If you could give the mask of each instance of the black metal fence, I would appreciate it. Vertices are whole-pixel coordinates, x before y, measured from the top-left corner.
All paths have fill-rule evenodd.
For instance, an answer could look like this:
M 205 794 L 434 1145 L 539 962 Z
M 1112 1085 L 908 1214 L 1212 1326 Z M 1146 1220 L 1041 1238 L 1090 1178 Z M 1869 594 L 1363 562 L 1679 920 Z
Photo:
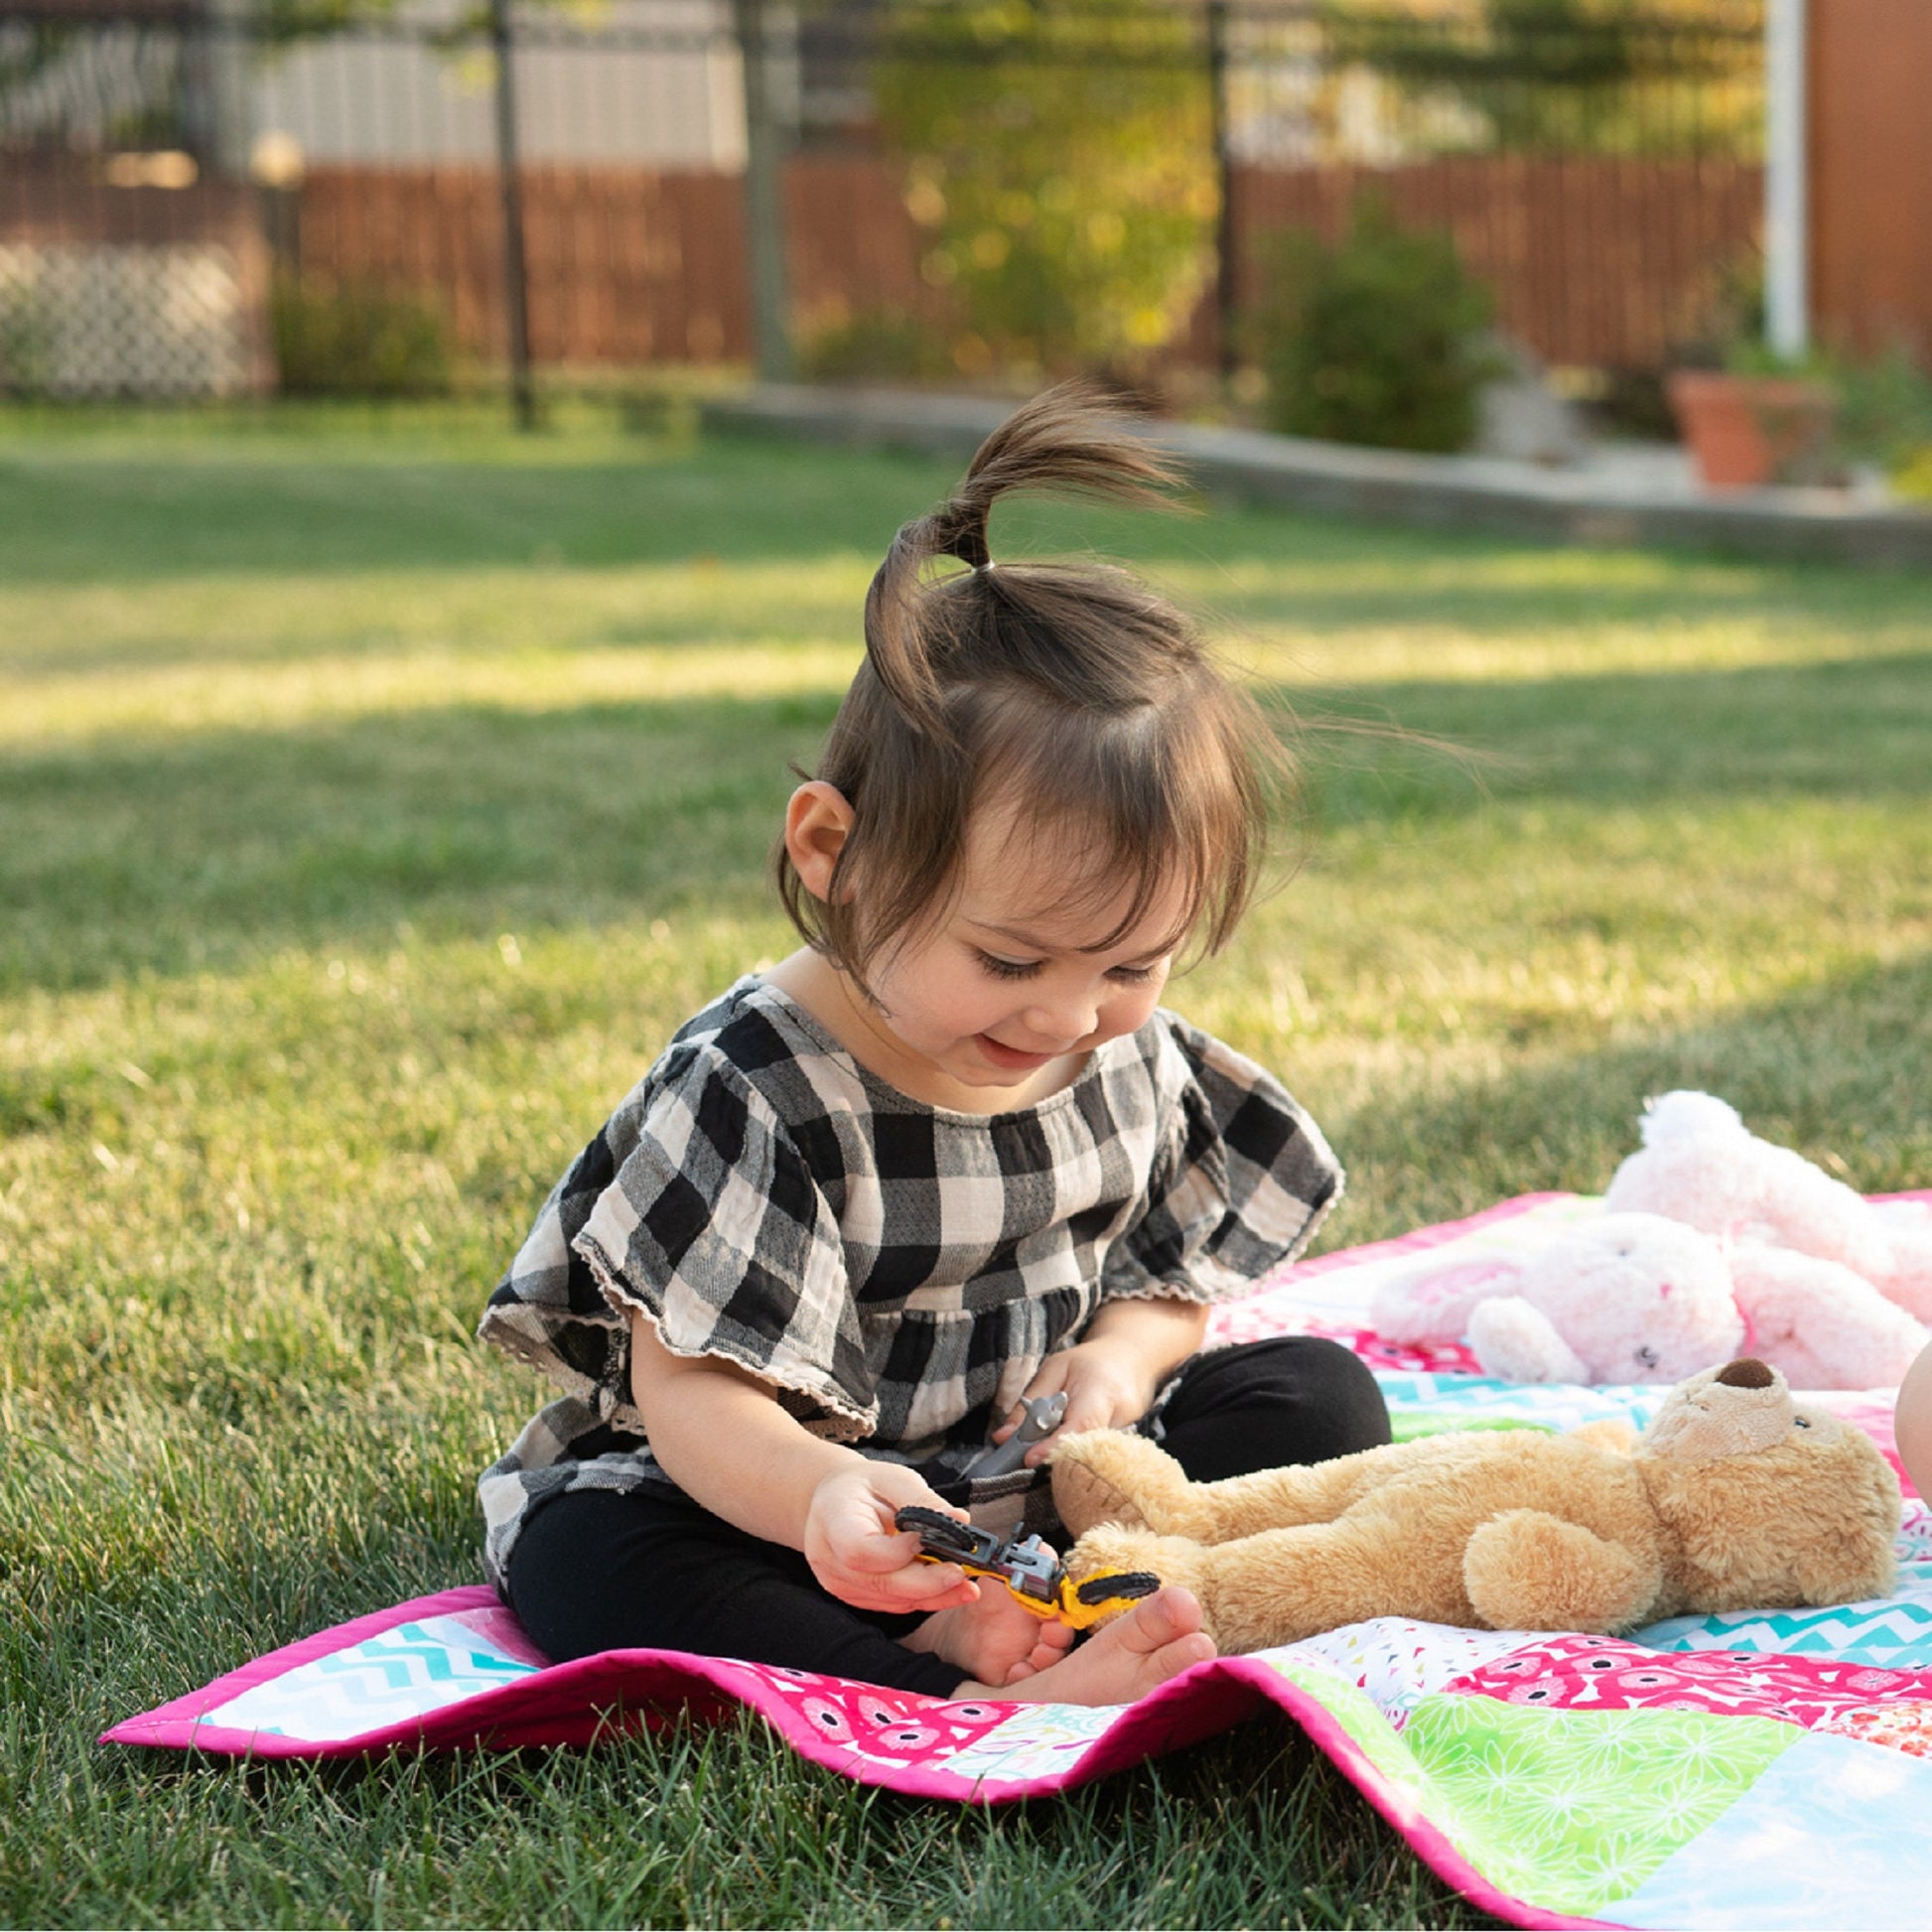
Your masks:
M 612 0 L 594 23 L 543 6 L 413 0 L 345 26 L 332 0 L 0 0 L 0 390 L 49 396 L 256 393 L 278 388 L 435 391 L 469 381 L 594 380 L 648 364 L 726 362 L 952 379 L 1076 362 L 1233 370 L 1279 229 L 1337 229 L 1366 191 L 1404 222 L 1449 228 L 1512 332 L 1553 363 L 1653 367 L 1697 322 L 1719 272 L 1752 248 L 1761 203 L 1761 25 L 1755 0 L 1711 0 L 1695 13 L 1608 12 L 1580 0 L 1473 0 L 1451 17 L 1272 0 L 864 0 L 784 7 L 756 0 Z

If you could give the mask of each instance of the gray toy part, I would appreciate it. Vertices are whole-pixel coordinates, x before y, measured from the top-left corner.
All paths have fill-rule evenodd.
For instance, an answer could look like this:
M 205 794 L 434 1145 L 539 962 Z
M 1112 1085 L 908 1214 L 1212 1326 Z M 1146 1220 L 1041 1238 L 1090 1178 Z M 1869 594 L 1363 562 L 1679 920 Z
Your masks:
M 1027 1414 L 1015 1434 L 1004 1443 L 990 1449 L 968 1465 L 963 1474 L 973 1479 L 983 1479 L 1008 1474 L 1022 1467 L 1027 1449 L 1054 1433 L 1063 1421 L 1068 1399 L 1063 1391 L 1025 1402 Z

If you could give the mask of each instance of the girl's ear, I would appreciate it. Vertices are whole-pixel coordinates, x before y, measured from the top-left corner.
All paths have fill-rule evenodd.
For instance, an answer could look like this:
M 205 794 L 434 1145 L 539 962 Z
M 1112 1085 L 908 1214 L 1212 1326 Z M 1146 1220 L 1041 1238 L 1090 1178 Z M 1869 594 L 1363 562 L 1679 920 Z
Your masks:
M 838 789 L 821 780 L 810 780 L 793 791 L 785 813 L 784 844 L 788 858 L 806 892 L 821 902 L 830 902 L 833 874 L 855 819 L 854 809 Z M 850 897 L 850 887 L 842 889 L 842 897 Z

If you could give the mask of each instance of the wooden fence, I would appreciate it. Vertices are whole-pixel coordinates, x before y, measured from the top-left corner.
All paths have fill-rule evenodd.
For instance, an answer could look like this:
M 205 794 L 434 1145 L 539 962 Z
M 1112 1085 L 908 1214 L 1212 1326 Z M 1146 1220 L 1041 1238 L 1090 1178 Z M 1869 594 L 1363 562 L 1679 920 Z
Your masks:
M 1239 169 L 1233 183 L 1239 301 L 1256 296 L 1269 235 L 1287 225 L 1337 230 L 1356 192 L 1378 188 L 1405 221 L 1450 228 L 1470 268 L 1495 288 L 1500 322 L 1552 363 L 1654 369 L 1694 327 L 1717 268 L 1751 244 L 1762 202 L 1758 168 L 1732 161 L 1490 156 L 1449 159 L 1394 169 Z M 597 364 L 743 359 L 751 352 L 740 180 L 727 174 L 583 167 L 531 167 L 523 180 L 532 350 L 539 363 Z M 304 274 L 375 279 L 441 291 L 460 342 L 480 353 L 501 352 L 500 228 L 495 175 L 485 168 L 317 168 L 300 191 L 296 250 Z M 880 157 L 803 155 L 789 161 L 784 186 L 792 307 L 801 322 L 869 312 L 896 313 L 945 327 L 948 302 L 918 274 L 924 241 L 902 204 L 900 172 Z M 1194 360 L 1212 355 L 1216 317 L 1205 305 L 1175 352 Z
M 116 174 L 109 158 L 32 153 L 0 157 L 0 394 L 26 389 L 66 396 L 112 393 L 182 396 L 251 393 L 272 389 L 275 377 L 267 321 L 271 259 L 257 192 L 248 185 L 207 178 L 192 170 L 169 181 Z
M 631 168 L 531 166 L 522 176 L 531 351 L 538 364 L 625 364 L 743 360 L 751 351 L 741 182 L 736 175 L 701 171 L 661 172 Z M 498 177 L 491 167 L 316 168 L 303 183 L 293 214 L 293 249 L 301 274 L 323 280 L 373 281 L 439 297 L 460 345 L 483 356 L 503 353 L 502 214 Z
M 1762 207 L 1762 169 L 1732 160 L 1496 155 L 1449 158 L 1393 169 L 1253 170 L 1236 176 L 1237 298 L 1247 302 L 1258 292 L 1269 236 L 1289 227 L 1314 227 L 1331 238 L 1342 229 L 1352 200 L 1364 190 L 1381 193 L 1403 224 L 1449 230 L 1465 265 L 1494 290 L 1499 325 L 1555 365 L 1654 370 L 1699 330 L 1720 269 L 1752 246 Z

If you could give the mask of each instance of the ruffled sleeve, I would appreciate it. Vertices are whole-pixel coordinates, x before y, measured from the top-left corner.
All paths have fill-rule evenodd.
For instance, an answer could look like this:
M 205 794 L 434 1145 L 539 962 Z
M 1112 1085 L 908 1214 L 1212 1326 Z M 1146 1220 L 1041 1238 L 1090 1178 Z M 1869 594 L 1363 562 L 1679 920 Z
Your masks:
M 1100 1283 L 1103 1299 L 1160 1297 L 1205 1302 L 1232 1300 L 1250 1293 L 1263 1275 L 1303 1250 L 1343 1191 L 1344 1173 L 1316 1124 L 1271 1074 L 1224 1043 L 1171 1015 L 1166 1017 L 1172 1049 L 1178 1057 L 1168 1130 L 1151 1169 L 1148 1189 L 1133 1222 L 1109 1252 Z
M 629 1388 L 629 1310 L 642 1310 L 671 1353 L 728 1359 L 768 1383 L 786 1409 L 818 1433 L 850 1441 L 872 1434 L 879 1416 L 849 1290 L 839 1229 L 823 1191 L 768 1101 L 731 1062 L 697 1048 L 669 1055 L 592 1142 L 547 1200 L 528 1238 L 486 1307 L 480 1335 L 538 1367 L 617 1427 L 643 1434 Z

